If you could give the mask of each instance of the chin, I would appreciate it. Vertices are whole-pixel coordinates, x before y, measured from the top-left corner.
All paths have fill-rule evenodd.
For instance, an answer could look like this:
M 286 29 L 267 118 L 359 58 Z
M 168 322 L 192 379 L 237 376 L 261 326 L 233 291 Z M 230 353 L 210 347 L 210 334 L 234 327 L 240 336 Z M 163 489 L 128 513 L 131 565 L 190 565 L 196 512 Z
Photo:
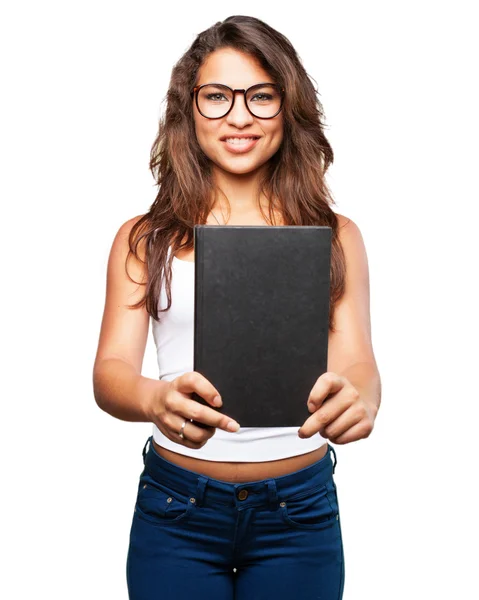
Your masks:
M 230 174 L 239 175 L 245 175 L 250 174 L 258 170 L 262 165 L 257 165 L 257 166 L 249 168 L 245 167 L 246 168 L 230 168 L 222 167 L 222 170 Z
M 239 175 L 251 173 L 257 170 L 264 165 L 266 161 L 260 163 L 257 161 L 250 161 L 246 160 L 244 161 L 236 160 L 230 162 L 218 161 L 214 161 L 217 167 L 226 172 Z

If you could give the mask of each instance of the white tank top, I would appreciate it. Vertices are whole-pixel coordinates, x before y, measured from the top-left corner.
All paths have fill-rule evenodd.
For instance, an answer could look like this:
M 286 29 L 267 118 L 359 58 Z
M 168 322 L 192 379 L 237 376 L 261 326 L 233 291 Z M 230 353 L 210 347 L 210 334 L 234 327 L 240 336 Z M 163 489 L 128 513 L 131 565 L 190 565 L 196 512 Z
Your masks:
M 175 443 L 165 436 L 157 426 L 153 423 L 153 438 L 157 444 L 172 451 L 196 458 L 213 461 L 252 462 L 271 461 L 302 454 L 315 450 L 328 441 L 318 433 L 309 438 L 301 439 L 297 434 L 299 427 L 241 427 L 238 432 L 227 432 L 219 428 L 201 449 L 191 449 L 180 443 Z M 171 381 L 183 373 L 193 371 L 194 357 L 194 283 L 195 263 L 174 257 L 172 265 L 171 297 L 172 304 L 169 310 L 160 314 L 161 324 L 151 318 L 153 336 L 156 346 L 160 380 Z M 160 294 L 159 306 L 166 309 L 167 303 L 165 285 L 163 285 Z M 188 428 L 186 424 L 186 436 Z

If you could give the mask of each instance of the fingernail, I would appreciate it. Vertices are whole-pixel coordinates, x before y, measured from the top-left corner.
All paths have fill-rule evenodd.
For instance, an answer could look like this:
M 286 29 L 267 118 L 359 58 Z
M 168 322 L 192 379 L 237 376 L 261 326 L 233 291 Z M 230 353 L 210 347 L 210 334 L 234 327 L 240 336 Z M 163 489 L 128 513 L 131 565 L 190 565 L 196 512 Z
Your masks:
M 218 395 L 214 397 L 213 402 L 214 405 L 219 407 L 220 406 L 222 405 L 222 401 L 220 396 Z
M 233 432 L 235 432 L 239 430 L 240 426 L 238 423 L 231 421 L 230 421 L 227 426 L 227 429 Z

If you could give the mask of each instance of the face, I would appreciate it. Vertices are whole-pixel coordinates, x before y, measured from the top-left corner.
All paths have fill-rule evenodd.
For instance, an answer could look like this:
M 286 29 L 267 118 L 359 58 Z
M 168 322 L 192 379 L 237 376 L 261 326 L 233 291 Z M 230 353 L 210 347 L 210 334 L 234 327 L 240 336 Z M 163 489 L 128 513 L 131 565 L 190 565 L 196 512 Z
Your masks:
M 243 93 L 236 93 L 233 108 L 225 117 L 217 119 L 207 119 L 200 114 L 193 99 L 194 122 L 198 142 L 203 151 L 218 168 L 229 173 L 242 174 L 253 172 L 266 163 L 279 150 L 283 137 L 283 112 L 270 119 L 263 119 L 255 117 L 247 110 Z M 221 83 L 233 89 L 246 89 L 258 83 L 277 83 L 250 56 L 229 48 L 224 48 L 211 53 L 206 59 L 199 70 L 196 85 L 211 83 Z M 245 134 L 260 138 L 253 143 L 249 141 L 243 146 L 229 142 L 225 139 Z

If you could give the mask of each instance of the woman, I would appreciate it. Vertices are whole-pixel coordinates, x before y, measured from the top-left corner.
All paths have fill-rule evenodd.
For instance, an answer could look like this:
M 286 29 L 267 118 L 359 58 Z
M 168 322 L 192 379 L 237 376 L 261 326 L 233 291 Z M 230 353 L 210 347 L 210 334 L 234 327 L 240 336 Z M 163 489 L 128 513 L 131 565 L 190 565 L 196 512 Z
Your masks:
M 380 380 L 372 348 L 370 332 L 368 269 L 364 245 L 357 225 L 331 210 L 332 199 L 324 177 L 334 155 L 323 131 L 321 103 L 295 51 L 285 37 L 258 19 L 235 15 L 201 33 L 174 67 L 167 96 L 167 108 L 152 149 L 150 165 L 160 188 L 149 212 L 123 223 L 114 239 L 108 265 L 106 302 L 94 372 L 94 391 L 98 406 L 119 419 L 153 423 L 153 434 L 143 449 L 145 467 L 140 477 L 128 551 L 127 580 L 131 600 L 206 598 L 210 600 L 284 598 L 336 600 L 343 596 L 344 562 L 337 493 L 333 475 L 337 455 L 328 441 L 342 445 L 369 436 L 380 404 Z M 319 376 L 307 400 L 310 415 L 301 428 L 245 428 L 214 408 L 222 405 L 218 390 L 202 375 L 193 371 L 194 224 L 213 225 L 324 225 L 332 227 L 331 305 L 327 372 Z M 161 380 L 147 379 L 140 374 L 151 316 Z M 192 400 L 193 391 L 205 399 L 209 406 Z

